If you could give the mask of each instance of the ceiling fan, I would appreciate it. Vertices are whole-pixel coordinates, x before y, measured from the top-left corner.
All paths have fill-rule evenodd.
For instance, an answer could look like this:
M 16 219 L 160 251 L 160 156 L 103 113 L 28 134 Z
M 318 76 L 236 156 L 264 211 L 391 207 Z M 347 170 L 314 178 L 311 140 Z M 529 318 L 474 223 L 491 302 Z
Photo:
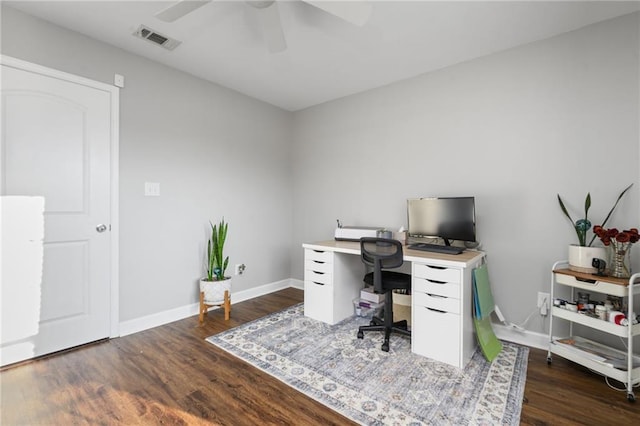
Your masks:
M 257 10 L 263 34 L 268 48 L 272 54 L 286 50 L 287 46 L 280 18 L 277 0 L 246 0 L 245 3 Z M 371 13 L 371 5 L 365 1 L 334 1 L 312 0 L 299 0 L 326 12 L 354 25 L 363 26 L 367 21 Z M 211 2 L 213 0 L 182 0 L 157 13 L 153 16 L 165 22 L 173 22 L 201 7 Z

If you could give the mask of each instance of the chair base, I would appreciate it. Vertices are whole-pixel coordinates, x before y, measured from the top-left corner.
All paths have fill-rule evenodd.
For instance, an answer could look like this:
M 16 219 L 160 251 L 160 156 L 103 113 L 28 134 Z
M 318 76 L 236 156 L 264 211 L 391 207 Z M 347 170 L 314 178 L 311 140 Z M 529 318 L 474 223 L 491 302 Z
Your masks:
M 209 307 L 218 306 L 223 307 L 225 312 L 225 320 L 229 320 L 230 318 L 231 304 L 229 291 L 225 290 L 224 296 L 224 300 L 220 303 L 210 304 L 204 301 L 204 292 L 200 292 L 199 320 L 201 326 L 204 321 L 204 316 L 207 312 Z
M 374 316 L 369 326 L 360 326 L 356 337 L 360 339 L 364 338 L 364 332 L 373 331 L 384 331 L 384 340 L 381 349 L 386 352 L 389 352 L 389 341 L 391 333 L 398 333 L 404 335 L 411 336 L 411 332 L 407 329 L 408 325 L 406 320 L 395 322 L 390 326 L 386 325 L 384 320 Z

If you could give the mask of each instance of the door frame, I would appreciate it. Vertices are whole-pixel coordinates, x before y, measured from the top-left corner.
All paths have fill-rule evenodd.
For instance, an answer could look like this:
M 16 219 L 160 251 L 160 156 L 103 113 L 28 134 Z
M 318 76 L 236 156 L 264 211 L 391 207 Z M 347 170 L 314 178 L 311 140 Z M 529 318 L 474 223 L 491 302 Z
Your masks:
M 39 74 L 82 85 L 106 92 L 110 95 L 111 103 L 111 115 L 110 128 L 111 132 L 110 145 L 110 213 L 111 218 L 110 225 L 110 301 L 110 338 L 119 337 L 119 214 L 119 101 L 119 88 L 115 86 L 82 77 L 5 55 L 0 55 L 0 64 L 14 68 Z

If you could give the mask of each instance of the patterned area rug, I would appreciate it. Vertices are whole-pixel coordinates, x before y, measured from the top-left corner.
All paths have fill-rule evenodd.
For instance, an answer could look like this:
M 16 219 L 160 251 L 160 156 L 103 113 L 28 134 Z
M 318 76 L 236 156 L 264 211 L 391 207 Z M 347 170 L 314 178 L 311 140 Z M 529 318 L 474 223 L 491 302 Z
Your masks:
M 229 352 L 358 423 L 368 425 L 388 425 L 392 424 L 413 425 L 519 425 L 527 368 L 528 348 L 506 342 L 500 355 L 490 364 L 478 350 L 464 370 L 411 353 L 410 338 L 392 334 L 390 353 L 381 352 L 382 333 L 367 332 L 364 339 L 356 339 L 357 326 L 368 324 L 368 319 L 353 316 L 333 326 L 305 317 L 301 304 L 207 338 L 209 342 Z

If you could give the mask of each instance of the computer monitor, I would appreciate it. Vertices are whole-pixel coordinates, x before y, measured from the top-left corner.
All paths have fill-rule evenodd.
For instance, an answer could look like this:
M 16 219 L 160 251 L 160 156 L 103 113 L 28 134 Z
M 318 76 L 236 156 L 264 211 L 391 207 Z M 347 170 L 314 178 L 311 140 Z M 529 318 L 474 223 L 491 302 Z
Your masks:
M 407 200 L 408 232 L 408 236 L 413 239 L 428 238 L 434 238 L 438 237 L 444 240 L 445 245 L 450 245 L 450 240 L 476 242 L 475 223 L 475 197 L 437 197 L 435 198 L 416 198 Z

